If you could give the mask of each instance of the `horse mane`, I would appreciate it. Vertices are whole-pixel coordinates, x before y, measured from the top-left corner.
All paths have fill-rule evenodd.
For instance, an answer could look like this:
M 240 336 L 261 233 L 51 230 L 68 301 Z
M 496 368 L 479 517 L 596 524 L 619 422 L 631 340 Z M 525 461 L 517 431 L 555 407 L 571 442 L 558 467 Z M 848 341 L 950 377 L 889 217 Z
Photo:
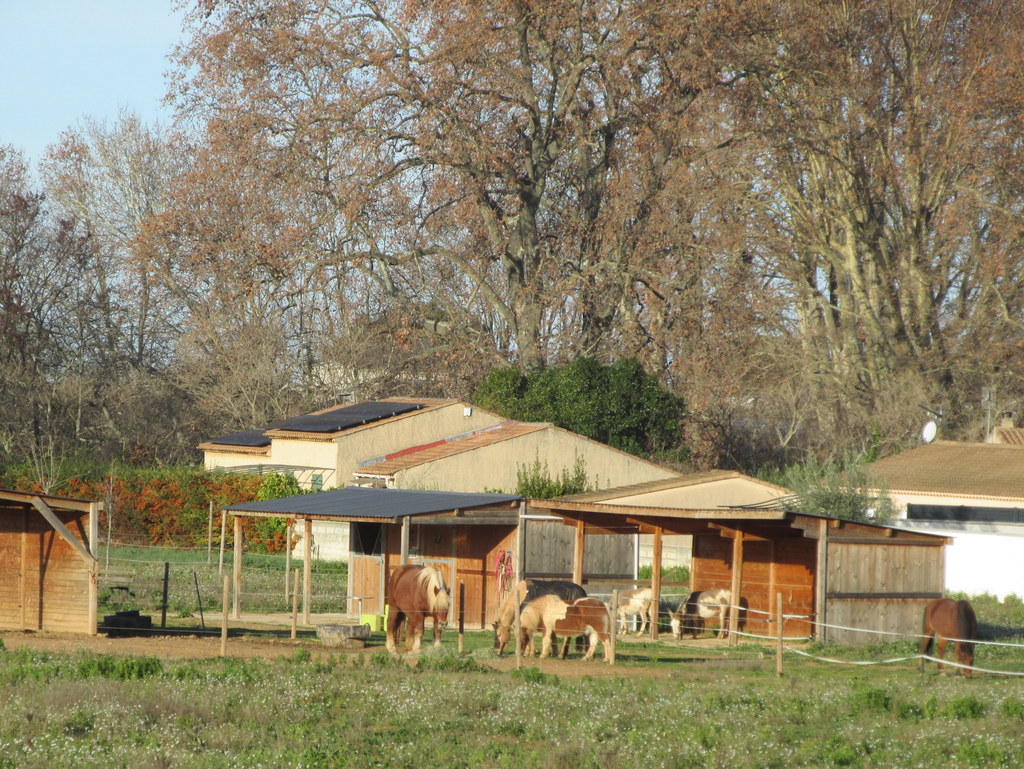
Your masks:
M 427 595 L 428 607 L 431 612 L 448 611 L 450 607 L 450 597 L 447 590 L 442 573 L 433 566 L 424 566 L 417 578 L 418 584 L 424 587 Z

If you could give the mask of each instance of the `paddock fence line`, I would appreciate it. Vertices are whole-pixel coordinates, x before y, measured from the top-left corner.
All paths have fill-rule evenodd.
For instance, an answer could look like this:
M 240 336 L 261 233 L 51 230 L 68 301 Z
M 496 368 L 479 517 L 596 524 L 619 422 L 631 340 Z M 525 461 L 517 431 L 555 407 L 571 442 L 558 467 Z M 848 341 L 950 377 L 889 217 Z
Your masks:
M 205 549 L 168 548 L 115 544 L 109 548 L 101 547 L 99 552 L 100 570 L 99 610 L 101 617 L 125 611 L 162 614 L 172 618 L 196 617 L 205 623 L 203 614 L 222 612 L 222 578 L 233 573 L 233 551 L 226 551 L 224 564 L 208 559 Z M 243 612 L 288 614 L 292 603 L 292 571 L 303 566 L 303 559 L 285 555 L 245 554 L 240 597 Z M 348 588 L 347 565 L 313 558 L 311 562 L 311 613 L 346 615 L 348 607 Z
M 964 665 L 955 661 L 942 659 L 926 654 L 917 654 L 880 660 L 844 660 L 812 654 L 804 650 L 788 646 L 782 646 L 785 651 L 826 663 L 862 666 L 892 664 L 916 660 L 921 660 L 939 663 L 946 666 L 989 674 L 1017 677 L 1024 676 L 1024 671 L 1009 671 Z M 902 633 L 819 622 L 811 615 L 794 615 L 782 613 L 783 620 L 796 619 L 808 621 L 817 628 L 825 628 L 890 636 L 904 640 L 923 639 L 930 637 L 922 633 Z M 946 638 L 947 643 L 966 642 L 972 643 L 976 646 L 991 646 L 1024 649 L 1024 644 L 980 639 L 966 639 Z M 780 641 L 778 636 L 763 635 L 741 631 L 735 631 L 738 636 L 768 641 Z M 745 609 L 740 606 L 729 604 L 729 610 L 739 610 L 773 616 L 773 613 L 761 610 Z M 783 637 L 781 641 L 808 641 L 812 636 L 795 637 Z

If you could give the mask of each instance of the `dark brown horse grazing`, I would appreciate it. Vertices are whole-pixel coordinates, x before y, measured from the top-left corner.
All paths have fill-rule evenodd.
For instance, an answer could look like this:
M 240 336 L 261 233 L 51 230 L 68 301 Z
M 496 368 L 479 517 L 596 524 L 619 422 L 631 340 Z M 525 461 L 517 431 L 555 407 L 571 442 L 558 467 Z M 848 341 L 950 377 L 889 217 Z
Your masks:
M 440 570 L 430 566 L 404 564 L 397 567 L 390 576 L 388 587 L 388 614 L 386 640 L 387 651 L 394 652 L 396 648 L 395 638 L 403 621 L 408 619 L 406 647 L 408 652 L 420 652 L 426 615 L 431 615 L 433 619 L 434 645 L 440 647 L 442 630 L 447 622 L 450 605 L 450 597 Z
M 965 677 L 971 677 L 974 658 L 974 643 L 977 626 L 976 616 L 972 607 L 968 601 L 938 598 L 929 602 L 924 611 L 922 632 L 924 636 L 920 645 L 920 654 L 930 654 L 934 639 L 938 639 L 936 655 L 941 661 L 948 641 L 953 640 L 957 663 L 968 666 L 960 670 Z M 942 661 L 937 663 L 937 669 L 941 672 L 943 668 Z M 921 663 L 923 669 L 924 659 Z

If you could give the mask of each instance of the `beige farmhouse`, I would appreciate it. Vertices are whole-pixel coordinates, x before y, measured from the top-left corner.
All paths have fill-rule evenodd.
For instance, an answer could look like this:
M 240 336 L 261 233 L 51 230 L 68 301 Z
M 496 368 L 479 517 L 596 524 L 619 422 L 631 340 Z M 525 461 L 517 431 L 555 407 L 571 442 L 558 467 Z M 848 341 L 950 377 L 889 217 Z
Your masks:
M 293 475 L 305 488 L 328 488 L 354 485 L 458 492 L 515 491 L 519 471 L 538 462 L 553 477 L 573 472 L 579 462 L 590 483 L 597 488 L 616 487 L 679 477 L 674 471 L 546 423 L 520 423 L 460 401 L 415 398 L 393 399 L 337 406 L 273 424 L 216 438 L 200 444 L 206 468 L 238 472 L 279 472 Z M 349 529 L 346 524 L 317 523 L 312 534 L 319 557 L 347 558 Z

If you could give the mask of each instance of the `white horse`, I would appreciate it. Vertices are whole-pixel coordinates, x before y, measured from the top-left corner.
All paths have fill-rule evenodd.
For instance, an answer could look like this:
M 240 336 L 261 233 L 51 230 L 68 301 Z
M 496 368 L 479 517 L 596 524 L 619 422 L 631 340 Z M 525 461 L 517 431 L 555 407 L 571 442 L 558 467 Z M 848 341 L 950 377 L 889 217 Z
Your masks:
M 732 602 L 731 590 L 722 588 L 692 592 L 689 597 L 680 603 L 675 612 L 671 614 L 670 621 L 673 637 L 678 640 L 690 631 L 695 639 L 703 629 L 704 620 L 718 617 L 719 625 L 717 637 L 727 637 L 729 632 L 727 622 L 728 615 Z
M 653 624 L 657 621 L 656 609 L 653 605 L 653 592 L 650 587 L 626 590 L 619 593 L 617 611 L 619 627 L 618 632 L 621 633 L 625 632 L 627 617 L 634 616 L 639 616 L 641 620 L 641 626 L 637 634 L 642 635 L 646 629 L 649 621 Z

